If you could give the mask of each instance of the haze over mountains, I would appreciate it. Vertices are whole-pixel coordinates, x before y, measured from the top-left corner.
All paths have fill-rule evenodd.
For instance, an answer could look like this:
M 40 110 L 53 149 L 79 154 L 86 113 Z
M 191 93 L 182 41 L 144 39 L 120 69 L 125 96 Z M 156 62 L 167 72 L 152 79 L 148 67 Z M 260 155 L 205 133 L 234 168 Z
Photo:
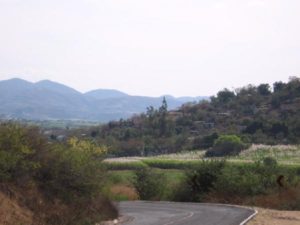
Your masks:
M 15 78 L 8 80 L 0 81 L 0 117 L 8 119 L 49 120 L 84 120 L 105 122 L 111 120 L 117 120 L 121 118 L 127 118 L 138 113 L 145 112 L 148 106 L 158 107 L 161 105 L 163 97 L 132 96 L 117 90 L 105 89 L 99 89 L 90 91 L 86 93 L 82 93 L 74 89 L 62 84 L 47 80 L 40 81 L 36 83 L 29 82 L 25 80 Z M 166 95 L 169 109 L 174 109 L 187 102 L 199 101 L 208 97 L 195 97 L 184 97 L 176 98 L 172 96 Z

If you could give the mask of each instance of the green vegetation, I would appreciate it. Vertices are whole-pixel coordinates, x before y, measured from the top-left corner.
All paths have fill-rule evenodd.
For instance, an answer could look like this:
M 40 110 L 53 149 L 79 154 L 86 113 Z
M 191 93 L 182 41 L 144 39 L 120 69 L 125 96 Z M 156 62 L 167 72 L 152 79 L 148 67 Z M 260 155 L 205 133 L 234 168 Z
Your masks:
M 158 173 L 153 170 L 149 168 L 144 168 L 140 170 L 137 170 L 135 173 L 134 186 L 140 198 L 144 200 L 155 200 L 156 197 L 160 197 L 162 193 L 161 190 L 162 190 L 163 178 L 160 173 Z
M 114 185 L 123 185 L 137 191 L 138 199 L 148 200 L 189 201 L 200 202 L 212 202 L 236 204 L 243 204 L 290 210 L 300 210 L 300 166 L 290 165 L 278 165 L 275 159 L 267 158 L 255 163 L 232 163 L 220 160 L 214 160 L 196 161 L 189 167 L 183 168 L 181 164 L 173 164 L 173 169 L 177 165 L 179 170 L 169 169 L 165 169 L 145 168 L 141 170 L 123 171 L 113 171 L 110 178 L 114 180 Z M 158 160 L 154 166 L 162 168 L 165 167 L 164 162 Z M 279 186 L 278 179 L 281 175 L 283 178 L 283 187 Z M 127 198 L 123 196 L 123 199 L 132 199 L 129 197 Z M 159 166 L 160 161 L 162 165 Z
M 40 135 L 40 131 L 36 128 L 32 127 L 26 127 L 15 124 L 8 123 L 0 124 L 0 186 L 4 191 L 11 190 L 10 192 L 14 192 L 18 189 L 18 195 L 23 196 L 18 200 L 33 212 L 36 222 L 41 221 L 45 224 L 65 225 L 72 224 L 83 225 L 94 224 L 106 218 L 117 216 L 117 211 L 109 201 L 105 198 L 101 192 L 104 182 L 104 177 L 106 173 L 102 164 L 102 161 L 107 150 L 106 148 L 88 140 L 80 140 L 76 138 L 70 138 L 66 144 L 50 144 Z
M 142 162 L 144 163 L 148 166 L 153 168 L 168 169 L 185 169 L 192 168 L 199 163 L 196 161 L 181 160 L 163 159 L 150 158 L 148 159 L 143 159 Z
M 216 157 L 229 156 L 238 155 L 242 150 L 246 148 L 246 146 L 238 136 L 234 135 L 223 135 L 219 137 L 218 138 L 214 143 L 213 148 L 209 149 L 206 153 L 206 156 L 209 157 Z
M 212 150 L 207 153 L 215 156 L 224 154 L 235 155 L 240 151 L 242 145 L 259 144 L 273 145 L 282 144 L 300 144 L 300 113 L 299 109 L 300 101 L 300 79 L 296 77 L 292 77 L 289 82 L 285 83 L 281 82 L 275 82 L 272 89 L 268 84 L 263 84 L 256 86 L 250 85 L 237 89 L 233 91 L 226 89 L 220 91 L 208 101 L 184 105 L 177 110 L 168 111 L 168 106 L 165 99 L 160 108 L 148 107 L 146 113 L 134 116 L 128 120 L 113 121 L 101 126 L 92 127 L 88 129 L 81 129 L 79 133 L 83 133 L 91 137 L 100 144 L 106 144 L 109 148 L 109 154 L 115 156 L 152 156 L 160 154 L 170 154 L 185 151 L 192 151 L 201 149 L 205 150 L 212 147 L 217 139 L 225 135 L 235 135 L 235 146 L 231 152 L 223 151 L 214 151 Z
M 111 162 L 106 162 L 105 165 L 108 170 L 139 170 L 145 168 L 147 165 L 141 161 L 124 162 L 120 162 L 115 161 Z

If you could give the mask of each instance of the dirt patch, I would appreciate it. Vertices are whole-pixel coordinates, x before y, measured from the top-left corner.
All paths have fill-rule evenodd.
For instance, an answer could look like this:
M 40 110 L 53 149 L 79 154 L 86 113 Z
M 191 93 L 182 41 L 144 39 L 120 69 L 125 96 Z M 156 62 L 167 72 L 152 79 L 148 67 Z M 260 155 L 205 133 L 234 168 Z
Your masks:
M 0 224 L 3 225 L 20 225 L 18 224 L 27 225 L 31 225 L 33 220 L 33 216 L 31 211 L 25 208 L 20 206 L 15 200 L 11 199 L 7 196 L 0 192 Z
M 132 187 L 127 186 L 123 185 L 116 185 L 112 187 L 111 187 L 110 191 L 113 197 L 114 196 L 118 196 L 120 198 L 124 197 L 127 200 L 132 200 L 130 201 L 136 200 L 138 199 L 138 195 L 135 189 Z
M 248 225 L 299 225 L 300 223 L 300 211 L 281 211 L 258 208 L 257 209 L 258 213 L 256 217 L 252 220 L 250 221 Z

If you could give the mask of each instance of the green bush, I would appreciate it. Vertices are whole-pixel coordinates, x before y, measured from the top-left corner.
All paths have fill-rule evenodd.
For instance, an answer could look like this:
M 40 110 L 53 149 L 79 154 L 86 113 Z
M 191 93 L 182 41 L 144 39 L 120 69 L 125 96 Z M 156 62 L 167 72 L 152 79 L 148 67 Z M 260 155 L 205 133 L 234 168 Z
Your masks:
M 262 181 L 262 175 L 252 170 L 247 169 L 239 168 L 233 165 L 229 165 L 224 168 L 218 176 L 217 180 L 214 185 L 214 191 L 220 194 L 220 192 L 223 196 L 227 196 L 231 198 L 245 196 L 252 196 L 264 193 L 266 190 Z
M 18 182 L 27 178 L 33 175 L 37 170 L 40 167 L 39 158 L 41 154 L 45 149 L 45 140 L 39 136 L 39 132 L 36 128 L 30 127 L 22 127 L 21 125 L 9 123 L 0 124 L 0 182 L 7 181 L 13 181 Z
M 223 135 L 216 139 L 216 140 L 213 147 L 209 150 L 206 152 L 206 156 L 209 157 L 216 157 L 229 156 L 238 155 L 242 150 L 246 148 L 245 142 L 244 144 L 239 137 L 235 135 Z
M 100 147 L 93 143 L 87 140 L 79 140 L 75 138 L 71 138 L 66 146 L 58 145 L 53 146 L 46 157 L 41 161 L 41 167 L 36 177 L 44 191 L 52 196 L 61 198 L 67 202 L 83 198 L 90 198 L 99 194 L 102 183 L 104 179 L 105 173 L 103 165 L 101 162 L 106 151 L 105 147 Z
M 41 216 L 45 224 L 53 225 L 86 224 L 94 224 L 102 219 L 107 215 L 112 216 L 117 216 L 117 212 L 107 199 L 102 196 L 101 189 L 105 174 L 102 161 L 107 148 L 98 145 L 88 140 L 79 140 L 75 138 L 71 138 L 66 144 L 51 144 L 46 141 L 40 133 L 39 128 L 10 123 L 0 124 L 0 184 L 4 183 L 8 183 L 16 188 L 33 188 L 37 195 L 37 199 L 42 200 L 44 208 L 37 206 L 36 199 L 26 195 L 22 196 L 22 200 L 32 211 L 35 217 Z M 58 201 L 62 209 L 55 209 L 45 212 L 46 208 L 52 206 Z
M 134 186 L 141 200 L 152 200 L 159 199 L 162 194 L 163 190 L 163 179 L 162 175 L 149 168 L 144 168 L 136 171 L 135 174 Z
M 265 157 L 263 160 L 263 164 L 266 166 L 272 167 L 276 167 L 277 165 L 277 160 L 275 158 L 271 157 Z
M 218 178 L 222 170 L 225 166 L 226 165 L 225 161 L 203 161 L 197 165 L 193 170 L 188 170 L 186 173 L 186 193 L 187 201 L 196 201 L 201 200 L 202 196 L 207 193 L 211 191 L 214 187 L 214 185 Z
M 216 139 L 219 137 L 217 133 L 213 133 L 213 134 L 195 138 L 193 142 L 193 148 L 196 149 L 207 149 L 213 146 Z

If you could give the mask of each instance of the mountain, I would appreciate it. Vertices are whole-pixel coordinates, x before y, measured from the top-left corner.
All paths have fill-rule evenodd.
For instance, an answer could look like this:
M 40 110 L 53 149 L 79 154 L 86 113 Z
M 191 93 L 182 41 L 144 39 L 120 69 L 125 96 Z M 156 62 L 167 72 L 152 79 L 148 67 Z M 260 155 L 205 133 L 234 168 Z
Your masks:
M 84 95 L 87 96 L 92 97 L 97 99 L 101 99 L 116 98 L 128 97 L 129 95 L 123 92 L 117 90 L 109 89 L 96 89 L 98 90 L 93 90 L 85 93 Z
M 74 89 L 62 84 L 48 80 L 40 81 L 36 83 L 29 82 L 25 80 L 16 78 L 8 80 L 0 81 L 0 117 L 5 118 L 10 118 L 36 120 L 55 120 L 59 119 L 66 120 L 85 120 L 105 122 L 112 120 L 119 120 L 121 117 L 125 119 L 131 116 L 146 111 L 147 106 L 160 107 L 163 97 L 156 97 L 132 96 L 117 90 L 105 89 L 98 89 L 83 94 Z M 175 98 L 171 96 L 166 97 L 168 103 L 169 109 L 174 109 L 182 105 L 185 101 L 181 98 Z M 198 101 L 199 97 L 194 98 L 187 98 L 188 101 Z

